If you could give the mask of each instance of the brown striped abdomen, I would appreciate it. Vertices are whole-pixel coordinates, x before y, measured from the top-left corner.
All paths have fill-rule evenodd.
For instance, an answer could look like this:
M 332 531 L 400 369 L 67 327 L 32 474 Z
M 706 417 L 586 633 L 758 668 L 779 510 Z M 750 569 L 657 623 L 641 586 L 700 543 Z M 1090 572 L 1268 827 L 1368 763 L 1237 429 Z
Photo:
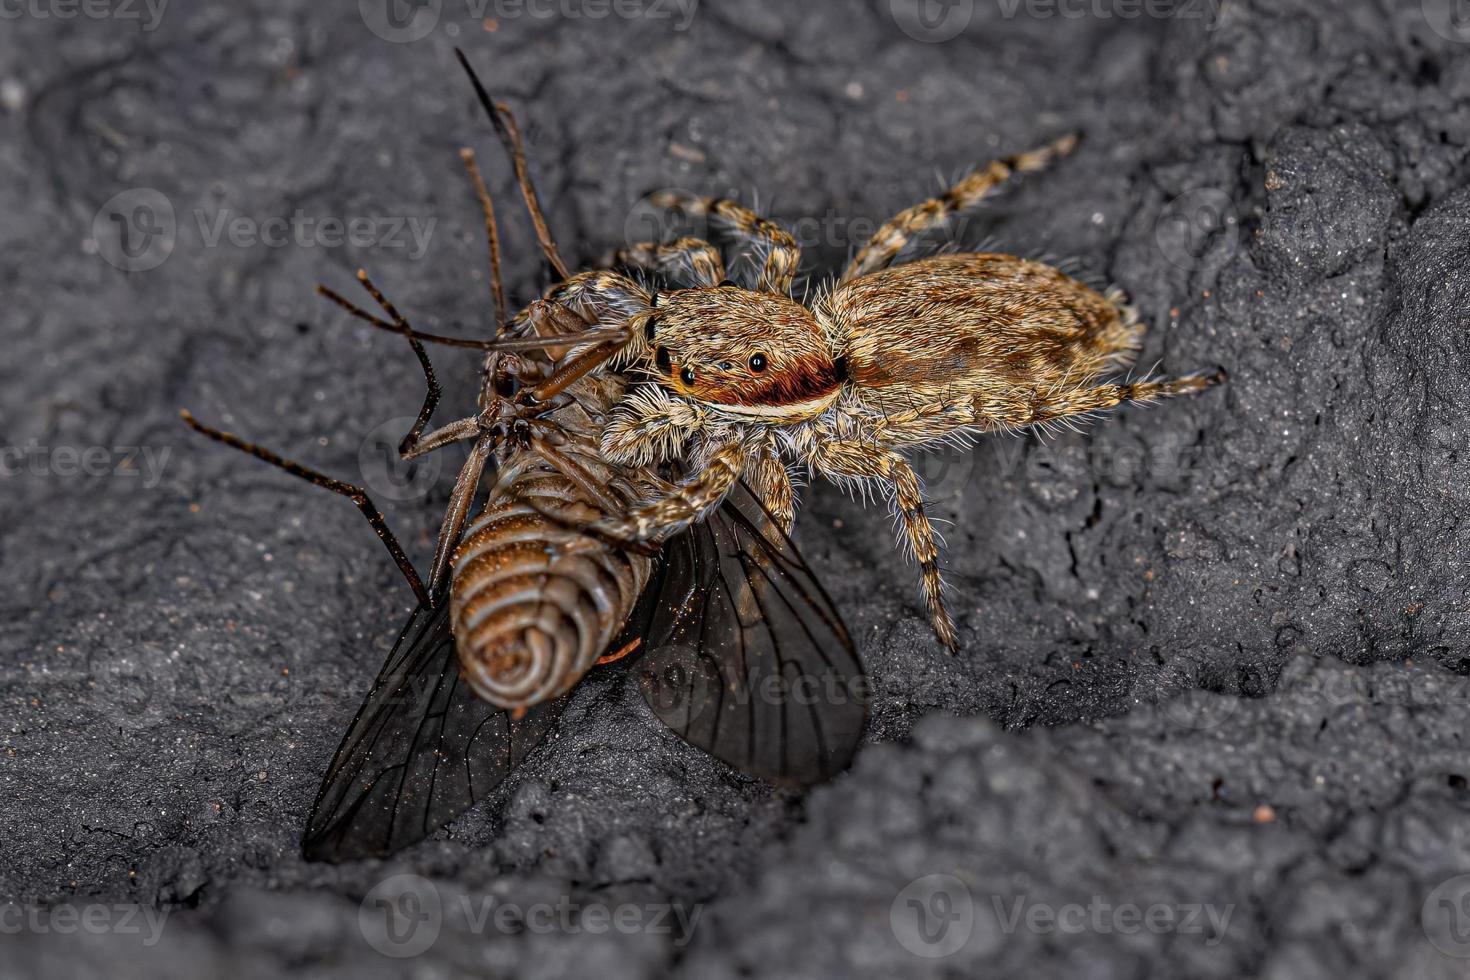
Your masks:
M 478 696 L 497 706 L 513 710 L 546 701 L 565 693 L 586 673 L 620 633 L 651 572 L 652 559 L 616 547 L 546 518 L 526 503 L 524 498 L 537 499 L 547 508 L 585 522 L 603 516 L 572 481 L 541 464 L 496 487 L 486 508 L 467 526 L 452 563 L 451 620 L 463 676 Z

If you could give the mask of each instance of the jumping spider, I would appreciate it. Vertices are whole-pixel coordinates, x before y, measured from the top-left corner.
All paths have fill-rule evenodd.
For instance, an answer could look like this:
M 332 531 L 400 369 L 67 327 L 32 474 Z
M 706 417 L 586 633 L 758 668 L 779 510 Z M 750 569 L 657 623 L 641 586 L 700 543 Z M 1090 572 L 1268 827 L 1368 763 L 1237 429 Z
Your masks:
M 853 490 L 873 484 L 891 498 L 922 577 L 923 590 L 937 636 L 952 652 L 957 646 L 956 630 L 945 606 L 934 532 L 925 513 L 920 481 L 901 450 L 1075 418 L 1116 406 L 1201 390 L 1222 379 L 1222 372 L 1118 383 L 1097 381 L 1102 374 L 1127 367 L 1140 346 L 1144 327 L 1118 290 L 1101 293 L 1043 262 L 999 254 L 944 254 L 895 265 L 905 244 L 959 210 L 975 205 L 1018 172 L 1034 171 L 1072 150 L 1077 139 L 1070 135 L 1029 153 L 994 162 L 935 198 L 901 212 L 881 227 L 851 261 L 836 285 L 806 306 L 789 297 L 801 253 L 794 239 L 780 227 L 729 201 L 665 196 L 655 203 L 704 217 L 755 260 L 754 289 L 727 280 L 720 250 L 696 238 L 638 245 L 617 254 L 614 264 L 687 282 L 687 287 L 659 293 L 616 271 L 590 271 L 572 277 L 522 314 L 534 320 L 564 305 L 598 321 L 578 356 L 585 368 L 606 361 L 650 375 L 615 411 L 603 435 L 602 451 L 613 461 L 640 466 L 679 459 L 688 474 L 671 492 L 600 528 L 605 533 L 641 541 L 661 538 L 699 519 L 743 476 L 779 521 L 790 527 L 795 504 L 787 458 Z

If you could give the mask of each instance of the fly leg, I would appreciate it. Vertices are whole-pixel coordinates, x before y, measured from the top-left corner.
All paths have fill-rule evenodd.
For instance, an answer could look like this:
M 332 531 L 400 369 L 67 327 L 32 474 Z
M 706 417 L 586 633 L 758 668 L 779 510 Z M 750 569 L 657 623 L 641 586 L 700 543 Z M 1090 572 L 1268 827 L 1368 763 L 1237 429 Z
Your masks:
M 570 275 L 550 232 L 530 175 L 524 143 L 519 126 L 511 110 L 503 104 L 493 101 L 461 50 L 456 48 L 455 55 L 470 79 L 478 99 L 510 158 L 522 196 L 547 263 L 558 279 L 563 280 Z
M 595 665 L 604 665 L 616 662 L 623 659 L 637 650 L 642 645 L 642 637 L 637 637 L 616 651 L 602 656 L 595 661 Z
M 407 458 L 423 432 L 439 402 L 442 392 L 426 350 L 409 325 L 372 282 L 365 270 L 359 268 L 356 278 L 394 321 L 389 324 L 361 309 L 339 294 L 322 284 L 317 285 L 317 291 L 353 315 L 380 328 L 403 334 L 407 339 L 423 370 L 427 389 L 424 402 L 410 430 L 399 444 L 400 457 Z
M 366 518 L 404 576 L 420 604 L 427 607 L 434 606 L 435 601 L 380 512 L 362 487 L 335 479 L 225 431 L 213 428 L 197 421 L 188 410 L 180 410 L 181 419 L 193 430 L 207 437 L 253 456 L 292 475 L 318 486 L 351 499 Z
M 574 347 L 596 344 L 603 347 L 589 370 L 616 358 L 626 360 L 642 356 L 646 349 L 638 316 L 651 312 L 654 300 L 650 292 L 622 273 L 605 270 L 590 270 L 577 274 L 549 289 L 542 298 L 530 304 L 514 318 L 507 331 L 511 336 L 494 342 L 494 349 L 502 351 L 544 350 L 552 360 L 560 360 Z
M 442 438 L 450 427 L 438 431 L 435 435 L 441 438 L 426 440 L 433 445 L 425 445 L 419 441 L 440 400 L 442 391 L 426 351 L 409 324 L 369 278 L 365 270 L 358 269 L 357 279 L 392 320 L 392 328 L 404 334 L 419 361 L 425 376 L 426 397 L 413 425 L 399 445 L 401 458 L 410 459 L 455 440 Z M 486 232 L 490 270 L 490 284 L 494 315 L 498 323 L 507 311 L 501 268 L 499 236 L 493 201 L 476 164 L 473 151 L 466 148 L 461 151 L 461 156 L 482 209 Z M 355 316 L 380 327 L 389 327 L 322 284 L 317 290 Z M 463 419 L 455 431 L 467 437 Z

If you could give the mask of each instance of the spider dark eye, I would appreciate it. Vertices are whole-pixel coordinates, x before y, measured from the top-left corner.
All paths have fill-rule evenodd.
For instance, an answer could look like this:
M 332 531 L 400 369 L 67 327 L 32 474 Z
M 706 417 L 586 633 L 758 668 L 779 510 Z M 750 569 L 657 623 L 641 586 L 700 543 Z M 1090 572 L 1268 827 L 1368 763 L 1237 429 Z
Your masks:
M 684 367 L 680 373 L 680 380 L 687 386 L 692 386 L 695 381 L 695 371 L 690 367 Z
M 755 372 L 763 372 L 767 366 L 767 361 L 765 355 L 760 352 L 751 356 L 749 363 L 750 369 Z
M 656 317 L 649 317 L 646 323 L 645 330 L 645 337 L 650 342 L 654 340 L 656 333 Z
M 672 369 L 672 365 L 670 355 L 667 347 L 659 347 L 656 352 L 656 363 L 660 371 L 666 374 L 671 373 Z

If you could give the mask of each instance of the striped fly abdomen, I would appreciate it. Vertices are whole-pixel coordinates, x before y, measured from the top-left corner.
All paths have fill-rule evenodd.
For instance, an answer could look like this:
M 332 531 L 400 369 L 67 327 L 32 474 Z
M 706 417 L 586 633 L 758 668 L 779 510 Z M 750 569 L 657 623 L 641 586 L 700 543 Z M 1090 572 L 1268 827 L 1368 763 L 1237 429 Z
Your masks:
M 463 676 L 478 696 L 499 707 L 512 710 L 544 702 L 565 693 L 592 667 L 621 631 L 651 574 L 652 558 L 619 548 L 547 517 L 529 502 L 582 523 L 604 516 L 573 481 L 543 463 L 518 472 L 511 468 L 492 493 L 488 504 L 466 530 L 454 556 L 451 589 L 451 620 Z

